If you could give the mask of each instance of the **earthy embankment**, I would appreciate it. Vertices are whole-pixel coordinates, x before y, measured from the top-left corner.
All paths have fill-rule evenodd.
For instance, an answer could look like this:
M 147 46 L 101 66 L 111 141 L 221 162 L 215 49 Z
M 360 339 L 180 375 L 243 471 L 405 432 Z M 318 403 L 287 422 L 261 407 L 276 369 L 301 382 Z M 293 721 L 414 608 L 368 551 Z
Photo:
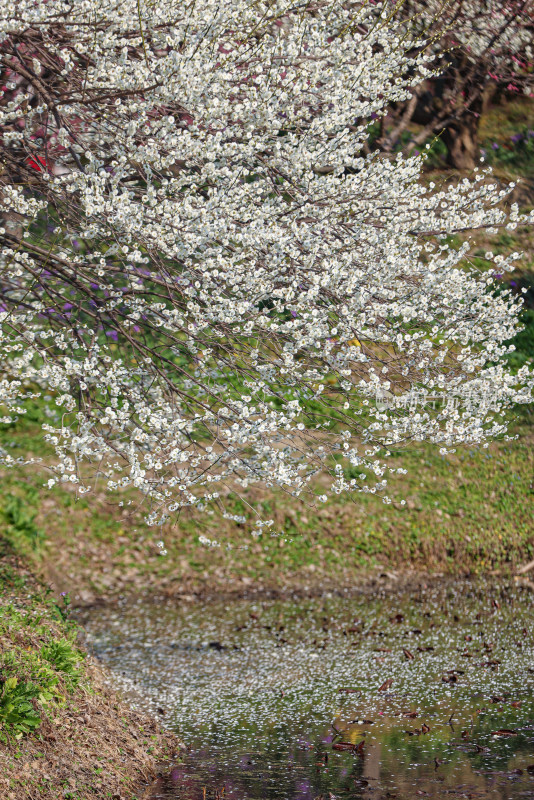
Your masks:
M 81 605 L 133 594 L 202 595 L 221 592 L 286 591 L 356 586 L 383 573 L 441 573 L 449 575 L 492 573 L 512 574 L 534 558 L 534 431 L 529 415 L 512 428 L 518 440 L 495 442 L 487 449 L 463 449 L 445 458 L 436 449 L 423 444 L 397 460 L 407 468 L 407 475 L 391 477 L 390 492 L 394 502 L 387 506 L 378 495 L 338 496 L 315 508 L 294 501 L 282 493 L 248 491 L 246 502 L 265 518 L 275 519 L 274 531 L 284 535 L 252 535 L 254 519 L 241 525 L 223 518 L 185 510 L 175 524 L 149 528 L 143 520 L 145 509 L 136 507 L 136 496 L 114 497 L 103 492 L 77 500 L 74 491 L 62 488 L 44 496 L 41 475 L 22 472 L 7 475 L 13 495 L 20 498 L 21 510 L 13 509 L 6 528 L 10 537 L 58 592 L 71 591 L 74 601 Z M 229 513 L 246 514 L 244 500 L 231 495 L 224 500 Z M 219 546 L 201 545 L 202 538 L 217 542 Z M 22 512 L 34 514 L 30 524 Z M 27 544 L 32 535 L 36 546 Z
M 161 731 L 154 720 L 130 710 L 107 686 L 103 669 L 76 645 L 76 628 L 68 618 L 68 608 L 64 599 L 55 597 L 11 554 L 0 552 L 0 797 L 4 800 L 38 800 L 113 798 L 120 800 L 140 799 L 159 762 L 173 757 L 180 749 L 180 742 L 172 735 Z

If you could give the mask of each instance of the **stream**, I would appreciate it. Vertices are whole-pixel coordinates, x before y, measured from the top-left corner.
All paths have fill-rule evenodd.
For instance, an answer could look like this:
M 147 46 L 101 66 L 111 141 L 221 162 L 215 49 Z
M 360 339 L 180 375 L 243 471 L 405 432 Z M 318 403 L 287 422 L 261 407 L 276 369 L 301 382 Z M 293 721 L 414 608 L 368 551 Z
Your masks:
M 159 716 L 163 724 L 177 731 L 190 749 L 185 758 L 154 785 L 151 797 L 188 800 L 292 800 L 458 798 L 534 799 L 534 593 L 513 585 L 478 581 L 455 581 L 400 594 L 374 598 L 351 592 L 303 598 L 231 600 L 126 602 L 79 612 L 90 650 L 113 671 L 114 682 L 138 707 Z

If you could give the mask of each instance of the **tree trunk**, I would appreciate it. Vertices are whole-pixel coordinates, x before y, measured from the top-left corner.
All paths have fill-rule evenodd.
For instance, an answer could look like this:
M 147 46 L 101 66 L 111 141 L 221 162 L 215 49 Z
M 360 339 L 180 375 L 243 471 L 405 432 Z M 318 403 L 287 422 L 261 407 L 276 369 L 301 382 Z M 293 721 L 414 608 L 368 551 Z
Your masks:
M 459 170 L 473 170 L 479 159 L 478 139 L 479 117 L 472 114 L 466 114 L 465 117 L 458 120 L 446 127 L 443 133 L 442 140 L 447 149 L 447 162 L 449 166 Z

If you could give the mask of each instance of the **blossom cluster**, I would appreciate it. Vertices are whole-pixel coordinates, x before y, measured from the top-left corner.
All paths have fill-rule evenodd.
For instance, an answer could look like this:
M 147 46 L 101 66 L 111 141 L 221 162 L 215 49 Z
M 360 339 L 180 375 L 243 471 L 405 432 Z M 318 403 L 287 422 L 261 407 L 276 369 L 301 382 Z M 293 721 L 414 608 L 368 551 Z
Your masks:
M 506 430 L 505 414 L 513 403 L 530 402 L 534 377 L 527 366 L 512 375 L 506 361 L 517 326 L 521 302 L 470 262 L 470 241 L 454 247 L 451 233 L 515 226 L 522 220 L 517 209 L 502 210 L 507 194 L 483 168 L 467 179 L 439 188 L 419 181 L 424 157 L 366 155 L 367 122 L 391 103 L 404 102 L 433 69 L 423 41 L 409 41 L 402 22 L 365 4 L 324 0 L 300 5 L 282 0 L 204 0 L 188 5 L 165 0 L 146 8 L 135 0 L 80 0 L 75 5 L 53 0 L 0 0 L 2 175 L 1 284 L 0 397 L 6 421 L 37 391 L 51 400 L 45 432 L 58 457 L 50 482 L 73 482 L 85 493 L 98 475 L 113 490 L 134 486 L 151 501 L 150 522 L 159 523 L 186 506 L 224 505 L 224 494 L 256 483 L 279 487 L 297 497 L 313 492 L 313 477 L 321 470 L 329 477 L 321 501 L 331 492 L 385 491 L 390 448 L 426 439 L 446 450 L 460 443 L 482 443 Z M 444 401 L 412 412 L 405 400 L 416 387 Z M 516 252 L 507 258 L 486 254 L 501 272 L 513 268 Z M 376 401 L 377 392 L 388 392 L 388 405 Z
M 484 59 L 490 71 L 489 77 L 501 78 L 500 72 L 507 73 L 524 74 L 525 78 L 533 79 L 528 70 L 534 63 L 534 5 L 532 0 L 444 0 L 408 0 L 403 10 L 417 29 L 424 29 L 428 35 L 432 32 L 443 47 L 459 48 L 473 63 L 478 59 Z

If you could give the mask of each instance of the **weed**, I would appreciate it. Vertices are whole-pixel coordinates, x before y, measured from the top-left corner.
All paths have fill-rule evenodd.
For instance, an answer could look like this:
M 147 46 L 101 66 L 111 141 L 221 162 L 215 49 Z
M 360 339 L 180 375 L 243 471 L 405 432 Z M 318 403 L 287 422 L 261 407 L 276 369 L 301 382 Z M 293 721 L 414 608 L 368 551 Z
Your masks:
M 39 688 L 31 683 L 19 682 L 18 677 L 12 676 L 0 683 L 1 687 L 0 704 L 0 741 L 7 742 L 9 734 L 19 739 L 25 734 L 32 732 L 40 725 L 40 717 L 36 710 L 36 701 L 43 695 Z
M 41 654 L 44 659 L 53 665 L 55 669 L 65 674 L 73 686 L 78 683 L 80 675 L 79 665 L 81 656 L 79 651 L 74 648 L 71 642 L 66 639 L 55 640 L 42 647 Z
M 0 604 L 0 741 L 5 742 L 32 733 L 41 723 L 42 707 L 54 704 L 62 704 L 80 681 L 82 656 L 71 640 L 60 634 L 62 623 L 58 623 L 57 607 L 47 591 L 39 591 L 32 581 L 27 585 L 25 576 L 21 573 L 19 581 L 11 581 L 11 590 L 19 592 L 24 587 L 25 604 L 21 607 L 20 601 L 10 602 L 6 591 Z M 17 571 L 14 565 L 4 564 L 4 576 Z

